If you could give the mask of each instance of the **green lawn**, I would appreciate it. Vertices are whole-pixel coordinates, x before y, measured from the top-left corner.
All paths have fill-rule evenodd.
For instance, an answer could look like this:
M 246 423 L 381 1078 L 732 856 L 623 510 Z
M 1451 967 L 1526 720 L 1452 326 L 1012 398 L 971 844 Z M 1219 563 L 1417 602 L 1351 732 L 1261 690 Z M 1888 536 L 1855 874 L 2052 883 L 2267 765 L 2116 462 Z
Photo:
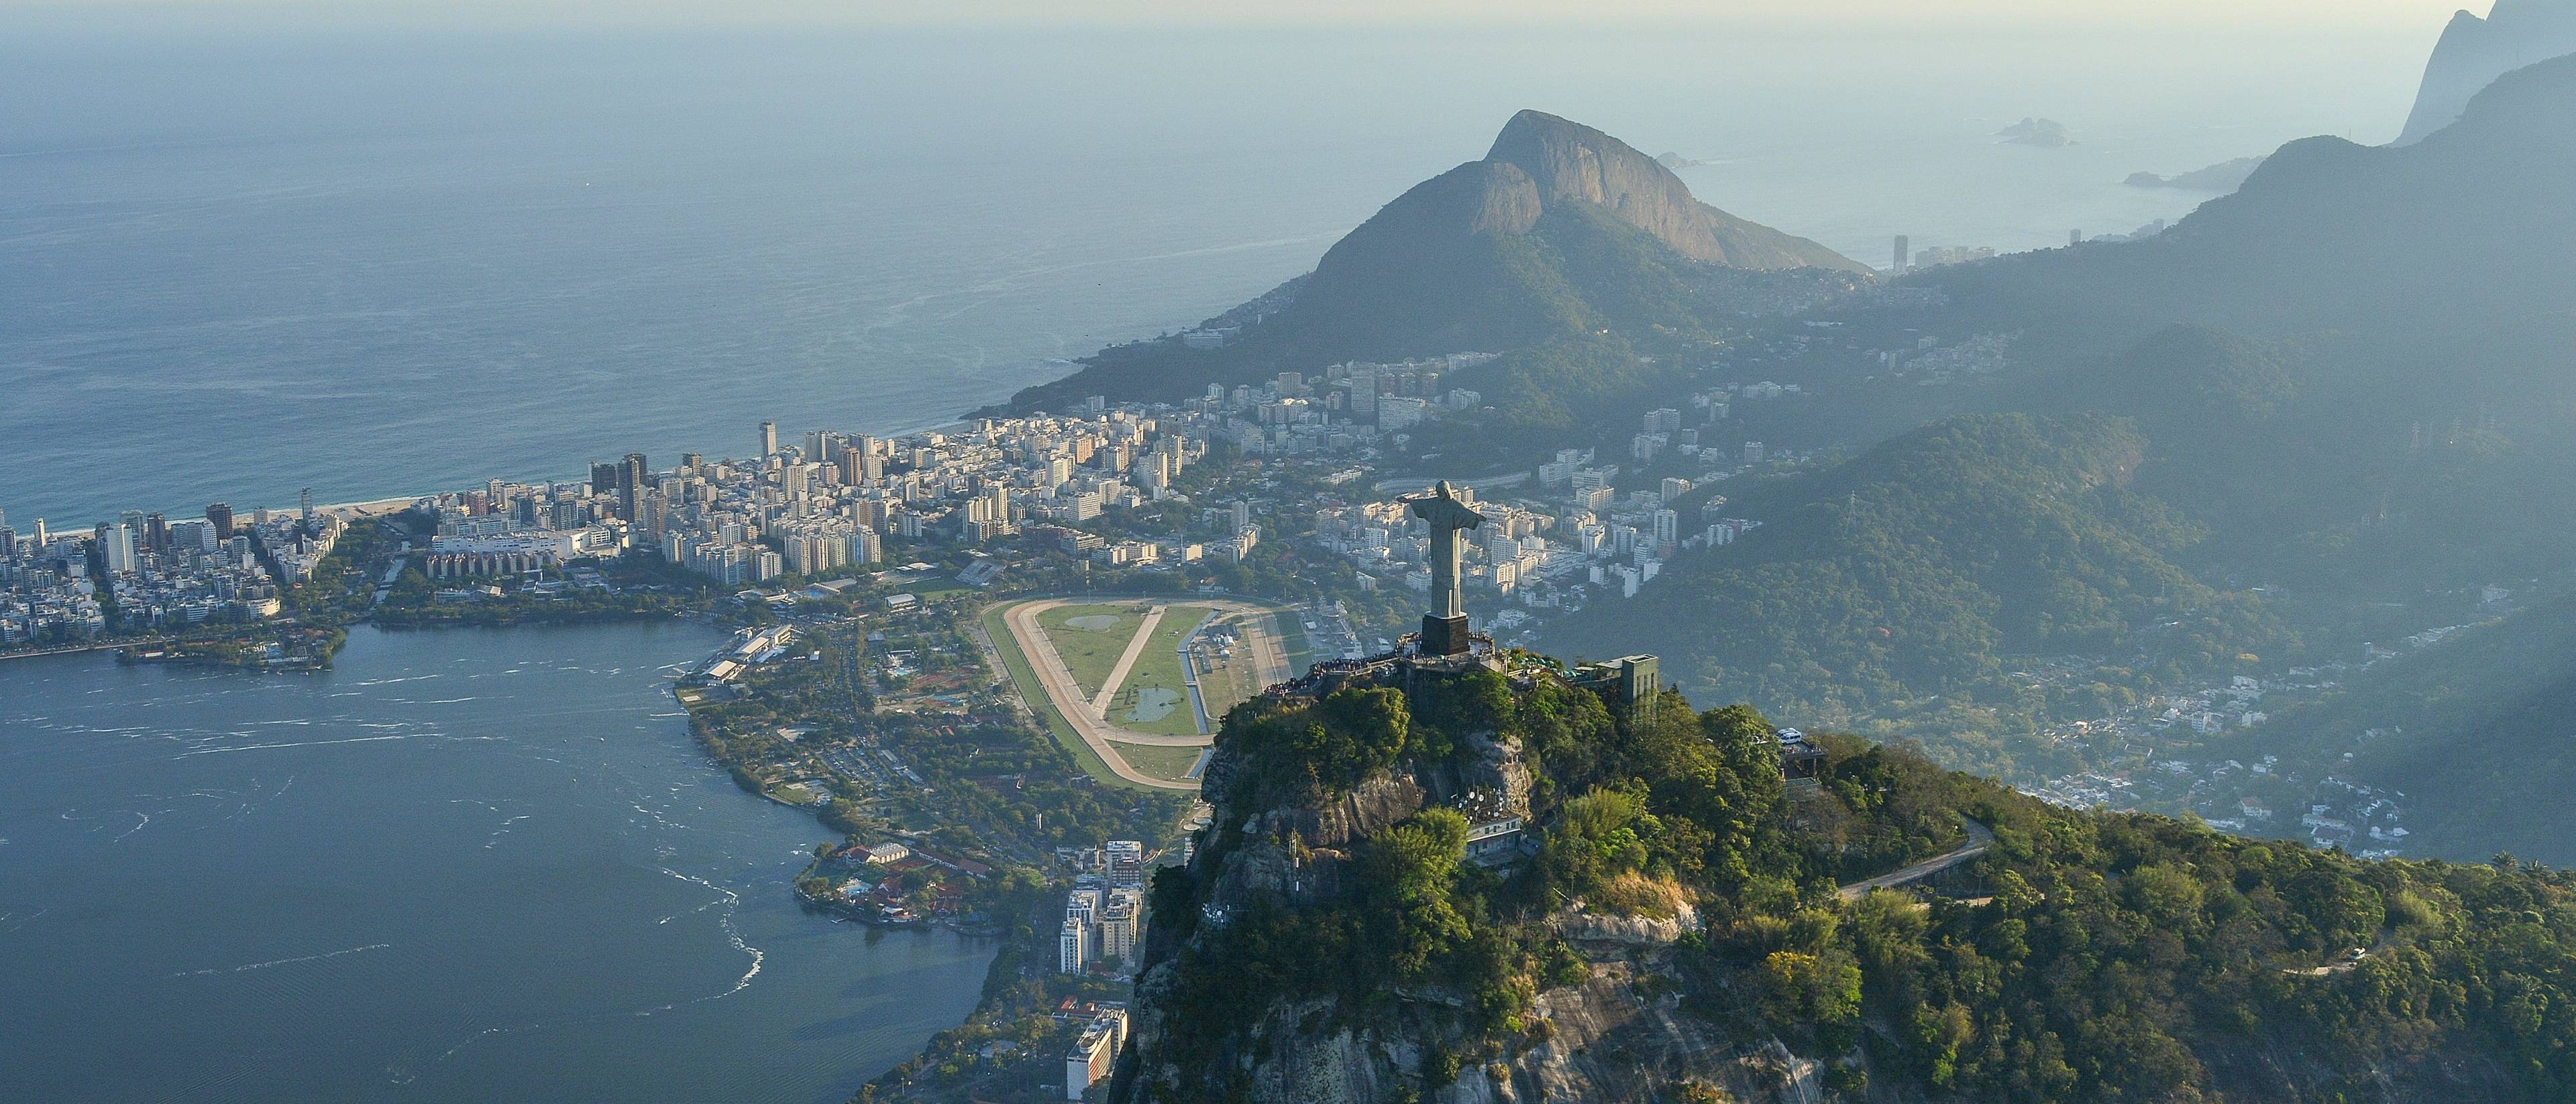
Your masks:
M 1207 749 L 1195 747 L 1171 747 L 1114 743 L 1113 747 L 1135 770 L 1153 777 L 1176 781 L 1185 780 L 1187 771 Z
M 1221 661 L 1216 660 L 1214 650 L 1203 648 L 1199 651 L 1214 664 L 1214 668 L 1200 675 L 1201 697 L 1210 717 L 1219 721 L 1236 704 L 1249 698 L 1261 688 L 1254 686 L 1253 664 L 1249 647 L 1239 645 L 1231 656 Z
M 1105 680 L 1132 639 L 1142 619 L 1142 605 L 1064 605 L 1041 613 L 1038 618 L 1039 625 L 1085 696 L 1098 694 Z
M 1314 654 L 1312 644 L 1303 628 L 1302 613 L 1293 610 L 1276 613 L 1273 618 L 1279 633 L 1282 653 L 1292 678 L 1305 673 L 1310 666 L 1320 658 Z
M 986 609 L 982 619 L 984 629 L 1003 658 L 1004 665 L 1018 693 L 1040 719 L 1047 731 L 1083 770 L 1103 785 L 1150 793 L 1152 789 L 1118 777 L 1080 737 L 1048 700 L 1028 657 L 1022 653 L 1004 621 L 1002 605 Z
M 1169 606 L 1111 703 L 1107 719 L 1120 727 L 1162 735 L 1187 735 L 1204 731 L 1190 702 L 1183 660 L 1177 651 L 1213 610 L 1206 606 Z

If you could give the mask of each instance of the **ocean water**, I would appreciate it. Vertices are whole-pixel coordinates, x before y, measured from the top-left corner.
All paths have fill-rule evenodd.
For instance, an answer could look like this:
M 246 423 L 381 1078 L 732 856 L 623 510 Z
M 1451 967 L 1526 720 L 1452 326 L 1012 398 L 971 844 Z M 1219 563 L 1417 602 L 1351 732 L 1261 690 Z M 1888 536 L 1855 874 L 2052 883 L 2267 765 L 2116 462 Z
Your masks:
M 1533 106 L 1600 126 L 1646 149 L 1709 161 L 1683 175 L 1706 201 L 1884 265 L 1892 234 L 1927 245 L 2045 246 L 2180 215 L 2206 196 L 2121 187 L 2131 171 L 2183 171 L 2318 132 L 2393 137 L 2436 28 L 2413 34 L 2041 31 L 1971 38 L 1746 31 L 1273 31 L 502 33 L 231 30 L 209 15 L 197 25 L 100 29 L 31 20 L 0 41 L 0 313 L 0 507 L 14 524 L 86 525 L 127 507 L 190 516 L 207 502 L 285 506 L 306 486 L 327 503 L 512 478 L 577 476 L 596 457 L 746 452 L 757 422 L 881 432 L 924 427 L 1068 370 L 1064 359 L 1199 320 L 1309 268 L 1334 239 L 1412 183 L 1479 155 L 1514 109 Z M 1992 132 L 2025 114 L 2063 120 L 2080 144 L 2052 151 L 1997 144 Z
M 716 635 L 680 624 L 399 633 L 360 629 L 331 673 L 288 677 L 169 667 L 121 668 L 100 654 L 0 662 L 0 1075 L 0 1100 L 253 1101 L 717 1100 L 833 1104 L 967 1014 L 979 993 L 990 945 L 945 933 L 880 933 L 801 912 L 786 887 L 824 831 L 807 815 L 743 793 L 696 752 L 654 668 L 700 655 Z

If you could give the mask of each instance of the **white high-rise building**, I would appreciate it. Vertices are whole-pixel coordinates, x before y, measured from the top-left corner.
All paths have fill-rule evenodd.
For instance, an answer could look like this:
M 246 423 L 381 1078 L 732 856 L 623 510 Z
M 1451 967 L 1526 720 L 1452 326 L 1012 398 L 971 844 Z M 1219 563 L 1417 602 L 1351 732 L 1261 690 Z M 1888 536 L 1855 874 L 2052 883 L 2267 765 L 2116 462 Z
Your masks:
M 1143 925 L 1143 895 L 1141 890 L 1133 887 L 1123 887 L 1113 890 L 1104 906 L 1098 925 L 1100 934 L 1100 955 L 1103 960 L 1133 962 Z
M 107 528 L 102 539 L 102 556 L 107 571 L 112 574 L 126 574 L 136 570 L 136 553 L 133 529 L 121 523 Z
M 1080 974 L 1088 964 L 1088 948 L 1090 937 L 1090 925 L 1080 918 L 1069 915 L 1064 918 L 1059 941 L 1060 972 L 1068 974 Z

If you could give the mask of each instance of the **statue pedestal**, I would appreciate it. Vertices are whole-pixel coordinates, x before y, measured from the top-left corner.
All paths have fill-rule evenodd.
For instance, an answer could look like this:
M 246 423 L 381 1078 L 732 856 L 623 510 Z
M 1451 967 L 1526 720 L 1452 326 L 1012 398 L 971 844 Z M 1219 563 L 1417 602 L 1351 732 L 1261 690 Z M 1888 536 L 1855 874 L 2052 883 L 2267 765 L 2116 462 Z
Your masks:
M 1419 652 L 1426 656 L 1454 656 L 1467 654 L 1470 650 L 1468 618 L 1464 615 L 1450 616 L 1424 615 L 1419 641 Z

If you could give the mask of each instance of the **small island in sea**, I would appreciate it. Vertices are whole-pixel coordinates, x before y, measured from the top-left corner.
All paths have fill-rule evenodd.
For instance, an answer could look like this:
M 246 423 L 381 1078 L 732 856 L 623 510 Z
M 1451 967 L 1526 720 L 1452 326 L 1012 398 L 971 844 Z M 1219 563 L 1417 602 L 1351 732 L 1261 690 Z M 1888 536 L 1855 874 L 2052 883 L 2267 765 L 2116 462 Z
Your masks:
M 2008 143 L 2048 148 L 2058 148 L 2077 144 L 2064 124 L 2054 120 L 2032 117 L 2025 118 L 1996 132 L 1996 136 Z

